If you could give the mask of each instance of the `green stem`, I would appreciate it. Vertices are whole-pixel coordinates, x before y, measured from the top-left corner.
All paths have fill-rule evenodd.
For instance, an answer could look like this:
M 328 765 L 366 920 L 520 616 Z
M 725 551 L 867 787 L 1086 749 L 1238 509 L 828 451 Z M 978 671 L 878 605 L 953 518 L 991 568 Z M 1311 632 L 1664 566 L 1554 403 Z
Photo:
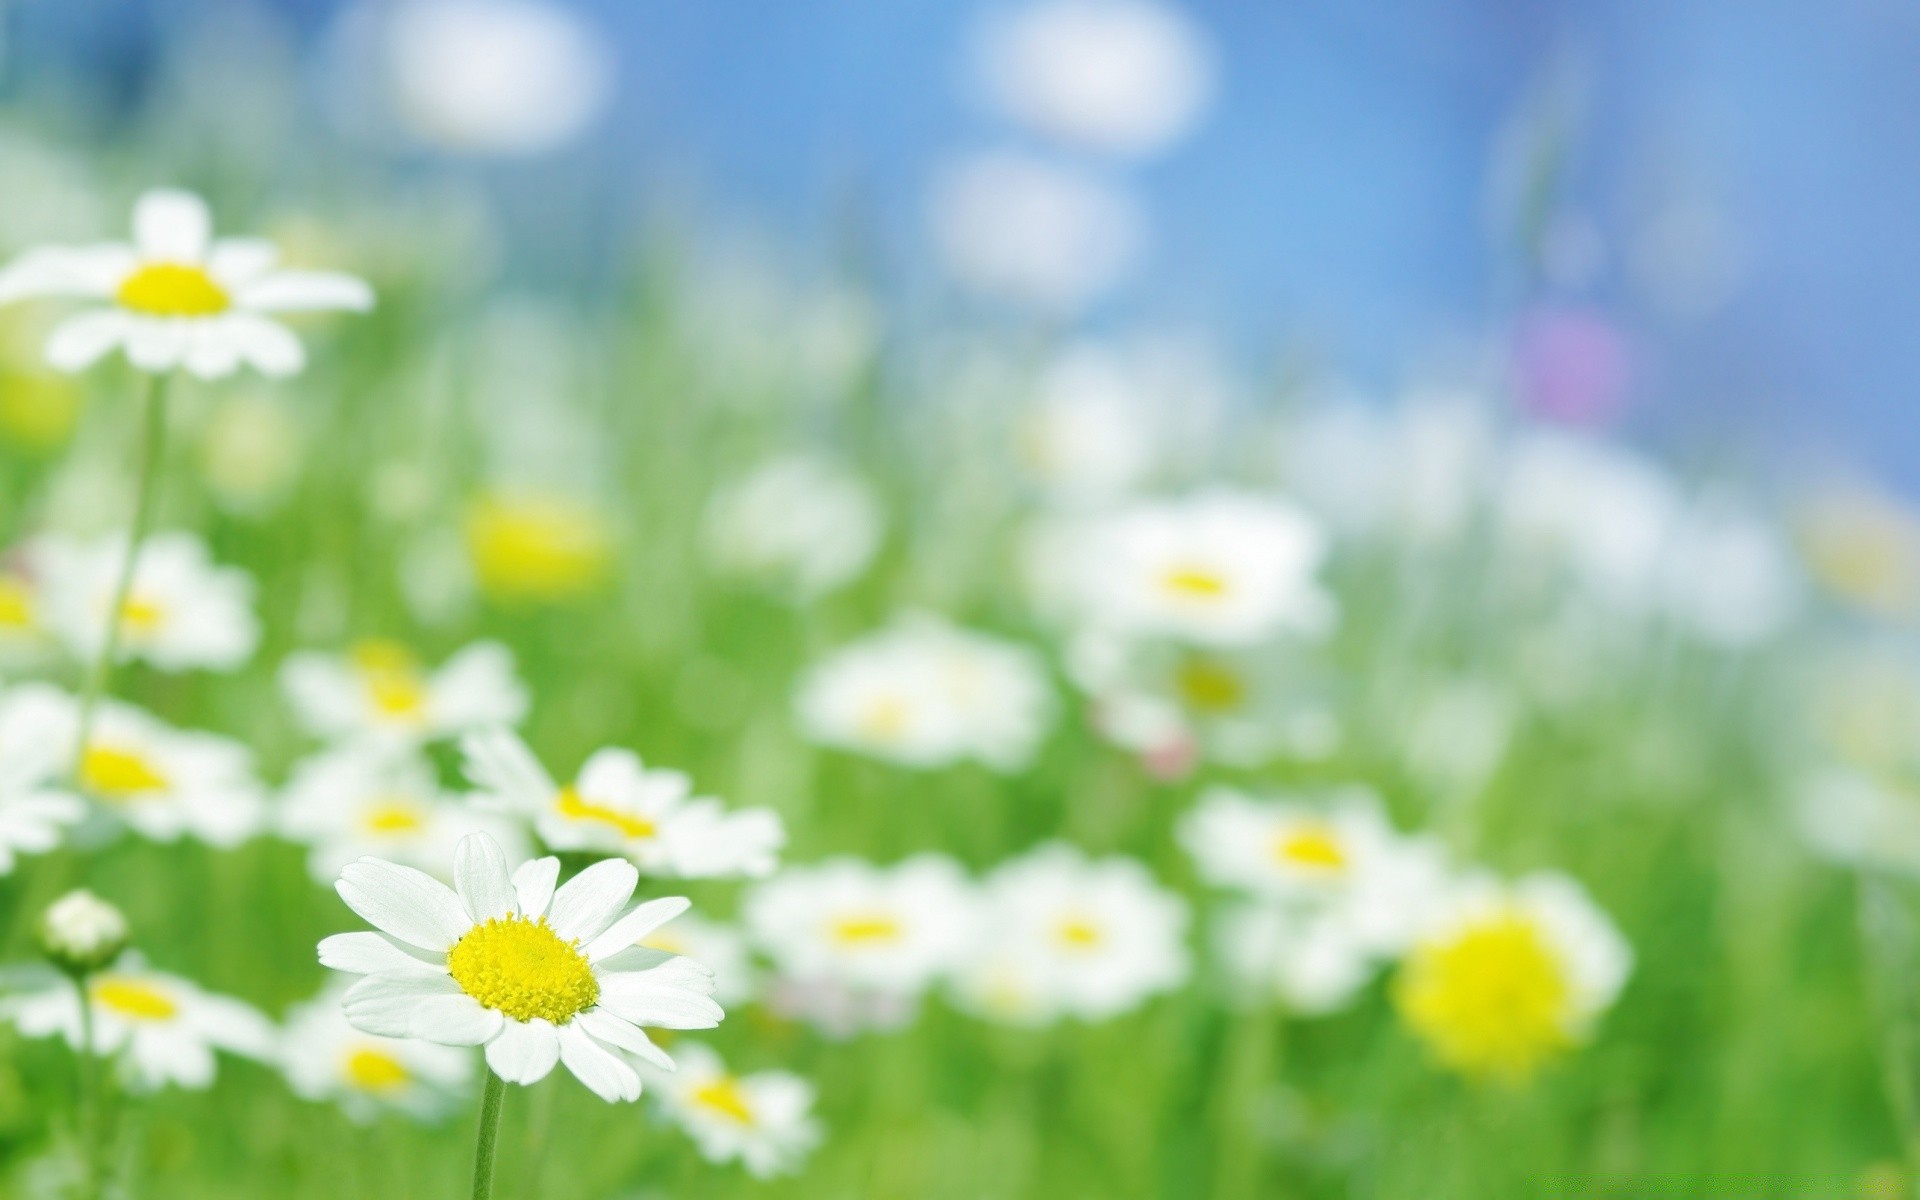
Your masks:
M 99 1065 L 95 1053 L 95 1025 L 87 976 L 76 973 L 73 977 L 79 1000 L 80 1045 L 78 1049 L 79 1119 L 85 1195 L 98 1198 L 104 1194 L 105 1183 L 101 1152 L 103 1142 L 104 1116 L 99 1076 Z
M 139 552 L 151 525 L 159 471 L 165 439 L 169 374 L 151 376 L 146 400 L 135 507 L 129 531 L 128 542 L 107 615 L 107 628 L 100 653 L 92 665 L 81 694 L 72 769 L 76 783 L 81 780 L 85 751 L 88 746 L 96 707 L 108 688 L 119 651 L 125 611 L 132 589 Z
M 505 1090 L 505 1080 L 487 1068 L 475 1157 L 472 1194 L 473 1200 L 491 1200 L 492 1195 L 498 1128 Z

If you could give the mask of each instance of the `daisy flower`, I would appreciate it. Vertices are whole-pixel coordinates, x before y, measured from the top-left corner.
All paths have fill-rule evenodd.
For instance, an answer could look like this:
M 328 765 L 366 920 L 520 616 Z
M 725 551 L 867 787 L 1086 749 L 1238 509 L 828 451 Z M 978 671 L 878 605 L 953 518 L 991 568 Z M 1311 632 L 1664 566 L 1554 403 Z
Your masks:
M 512 858 L 526 858 L 524 839 L 510 822 L 474 810 L 441 793 L 432 763 L 416 752 L 352 743 L 317 755 L 296 765 L 280 802 L 278 829 L 284 836 L 310 847 L 308 867 L 317 882 L 332 883 L 346 865 L 367 854 L 414 867 L 443 880 L 451 880 L 458 841 L 471 832 L 486 832 L 500 842 Z
M 1092 861 L 1067 843 L 1050 843 L 996 869 L 981 884 L 981 912 L 976 926 L 979 942 L 966 957 L 955 986 L 962 1004 L 984 1015 L 1024 1023 L 1039 1023 L 1065 1016 L 1102 1021 L 1133 1009 L 1153 995 L 1179 987 L 1189 975 L 1189 959 L 1183 940 L 1188 918 L 1186 902 L 1157 884 L 1141 862 L 1118 857 Z
M 1278 1000 L 1289 1013 L 1307 1016 L 1325 1015 L 1346 1007 L 1379 972 L 1382 960 L 1373 947 L 1335 914 L 1278 905 L 1242 902 L 1223 910 L 1214 924 L 1214 944 L 1236 991 L 1247 1003 L 1260 1004 Z
M 551 857 L 529 861 L 510 874 L 503 850 L 484 833 L 462 839 L 456 857 L 454 890 L 413 869 L 369 857 L 345 868 L 335 888 L 352 909 L 380 931 L 333 935 L 318 945 L 322 965 L 366 977 L 345 993 L 347 1019 L 362 1032 L 453 1045 L 484 1045 L 489 1069 L 506 1081 L 530 1086 L 560 1063 L 608 1102 L 638 1099 L 642 1085 L 628 1055 L 670 1070 L 673 1062 L 650 1041 L 642 1028 L 713 1028 L 724 1014 L 711 999 L 712 973 L 694 961 L 636 947 L 635 943 L 689 907 L 685 898 L 657 899 L 623 912 L 638 882 L 638 871 L 623 859 L 597 862 L 556 890 L 559 860 Z
M 657 1077 L 655 1092 L 662 1110 L 694 1140 L 704 1158 L 715 1163 L 739 1161 L 756 1179 L 794 1173 L 823 1137 L 820 1124 L 811 1114 L 815 1096 L 813 1085 L 798 1076 L 777 1070 L 741 1076 L 730 1073 L 718 1053 L 703 1044 L 685 1043 L 676 1047 L 677 1071 Z
M 83 888 L 64 895 L 48 907 L 40 923 L 40 942 L 49 959 L 70 977 L 90 974 L 118 958 L 128 943 L 129 931 L 124 913 Z
M 860 576 L 879 547 L 884 520 L 877 497 L 861 479 L 828 463 L 801 455 L 770 461 L 714 496 L 705 515 L 709 556 L 722 570 L 784 587 L 803 599 L 818 597 Z
M 512 652 L 495 642 L 478 642 L 456 653 L 438 669 L 430 673 L 408 647 L 389 640 L 365 640 L 341 656 L 310 651 L 290 655 L 280 670 L 280 683 L 298 721 L 311 734 L 326 741 L 365 740 L 403 744 L 437 740 L 492 725 L 517 723 L 526 715 L 527 693 L 516 677 Z
M 385 1110 L 399 1111 L 418 1118 L 438 1117 L 464 1096 L 473 1073 L 471 1053 L 464 1049 L 408 1039 L 383 1037 L 362 1032 L 350 1024 L 341 1008 L 347 984 L 336 984 L 289 1011 L 279 1045 L 279 1062 L 294 1092 L 309 1100 L 338 1103 L 352 1120 L 370 1122 Z
M 59 786 L 69 753 L 71 732 L 62 717 L 62 707 L 43 685 L 26 685 L 0 695 L 0 877 L 11 872 L 19 855 L 47 852 L 57 847 L 65 830 L 80 823 L 86 815 L 85 803 Z
M 154 534 L 141 543 L 130 591 L 119 615 L 121 654 L 170 673 L 199 668 L 234 671 L 249 661 L 260 639 L 260 625 L 253 612 L 254 582 L 244 570 L 215 565 L 204 542 L 192 533 L 179 531 Z M 47 624 L 77 658 L 89 661 L 100 653 L 110 624 L 110 609 L 128 550 L 125 535 L 113 535 L 87 543 L 49 536 L 29 550 L 42 584 Z
M 88 978 L 87 989 L 92 1009 L 94 1054 L 117 1061 L 128 1088 L 148 1093 L 171 1085 L 196 1090 L 211 1086 L 216 1073 L 215 1050 L 259 1060 L 271 1059 L 276 1031 L 262 1013 L 237 1000 L 211 993 L 180 977 L 151 969 L 139 955 L 130 951 L 109 968 Z M 71 979 L 50 972 L 20 992 L 0 1000 L 0 1019 L 10 1020 L 25 1037 L 61 1036 L 77 1051 L 81 1048 L 83 1026 L 78 993 Z
M 1559 874 L 1539 873 L 1507 885 L 1483 876 L 1466 881 L 1440 906 L 1406 958 L 1395 981 L 1392 995 L 1403 1020 L 1427 1045 L 1437 1061 L 1464 1074 L 1516 1082 L 1529 1078 L 1546 1062 L 1588 1039 L 1599 1016 L 1610 1006 L 1630 974 L 1633 952 L 1612 923 L 1573 880 Z
M 811 670 L 800 685 L 796 702 L 800 723 L 815 742 L 925 769 L 972 758 L 1000 772 L 1018 770 L 1030 762 L 1054 717 L 1054 697 L 1039 658 L 1023 646 L 958 628 L 932 616 L 916 615 L 844 648 Z
M 958 962 L 969 946 L 974 906 L 972 892 L 957 862 L 928 853 L 885 868 L 849 856 L 787 870 L 750 890 L 743 902 L 743 920 L 750 936 L 787 977 L 802 981 L 822 980 L 895 996 L 914 997 Z
M 548 848 L 565 851 L 589 851 L 625 857 L 649 874 L 694 878 L 765 876 L 773 871 L 786 834 L 777 814 L 766 808 L 727 810 L 714 798 L 692 796 L 692 781 L 683 772 L 647 768 L 631 750 L 605 748 L 589 757 L 572 784 L 557 784 L 518 737 L 505 729 L 495 729 L 469 735 L 462 743 L 468 776 L 481 791 L 482 804 L 526 818 Z
M 362 281 L 341 274 L 277 269 L 278 252 L 270 243 L 249 239 L 213 239 L 210 211 L 200 198 L 180 190 L 155 190 L 140 196 L 133 213 L 133 242 L 32 250 L 0 271 L 0 304 L 41 296 L 106 302 L 58 325 L 45 349 L 50 365 L 65 371 L 83 370 L 119 348 L 139 370 L 159 374 L 179 368 L 205 379 L 225 377 L 245 364 L 273 377 L 295 374 L 304 366 L 305 353 L 297 337 L 274 317 L 280 313 L 338 309 L 363 312 L 373 305 L 372 291 Z
M 0 666 L 16 667 L 41 656 L 47 646 L 47 631 L 42 623 L 43 605 L 40 586 L 35 576 L 23 568 L 25 564 L 0 564 Z
M 508 603 L 561 601 L 595 588 L 605 579 L 612 562 L 615 537 L 604 514 L 597 508 L 565 495 L 536 493 L 497 493 L 478 500 L 469 511 L 464 529 L 474 578 L 489 597 Z

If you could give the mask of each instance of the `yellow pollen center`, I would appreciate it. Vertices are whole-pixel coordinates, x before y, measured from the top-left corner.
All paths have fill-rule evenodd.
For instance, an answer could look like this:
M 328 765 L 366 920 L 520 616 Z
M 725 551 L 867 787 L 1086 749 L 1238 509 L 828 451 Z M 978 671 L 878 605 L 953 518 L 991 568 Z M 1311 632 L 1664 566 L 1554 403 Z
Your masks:
M 189 264 L 160 262 L 142 266 L 120 284 L 116 298 L 120 307 L 151 316 L 177 318 L 209 317 L 230 309 L 231 300 L 227 292 L 201 267 Z
M 844 946 L 857 947 L 894 943 L 900 940 L 904 931 L 899 921 L 882 914 L 851 914 L 834 919 L 829 926 L 830 937 Z
M 1189 565 L 1174 568 L 1166 572 L 1161 582 L 1167 591 L 1182 599 L 1200 601 L 1212 601 L 1222 599 L 1229 591 L 1228 581 L 1220 572 L 1203 566 Z
M 658 831 L 657 826 L 646 818 L 588 800 L 573 786 L 563 787 L 556 798 L 554 808 L 555 813 L 566 820 L 595 822 L 609 826 L 628 839 L 642 840 L 654 837 Z
M 103 977 L 94 982 L 90 991 L 94 1002 L 124 1017 L 140 1020 L 163 1021 L 177 1015 L 178 1008 L 170 996 L 154 985 L 135 979 L 119 977 Z
M 563 599 L 595 587 L 605 575 L 612 559 L 613 542 L 610 530 L 598 511 L 561 496 L 491 498 L 474 506 L 467 523 L 468 546 L 476 574 L 485 592 L 502 599 L 543 601 Z
M 121 611 L 121 618 L 124 629 L 137 635 L 150 635 L 158 631 L 165 620 L 166 610 L 159 602 L 136 595 L 128 598 Z
M 1405 1020 L 1430 1044 L 1440 1061 L 1469 1074 L 1517 1080 L 1530 1075 L 1544 1060 L 1568 1046 L 1572 988 L 1564 967 L 1532 921 L 1510 911 L 1484 921 L 1449 939 L 1418 947 L 1409 958 L 1396 985 L 1395 1000 Z
M 80 776 L 87 789 L 109 800 L 124 801 L 144 794 L 167 790 L 169 780 L 160 770 L 138 751 L 114 746 L 96 744 L 88 747 L 83 755 Z
M 539 1017 L 559 1026 L 598 1001 L 599 986 L 588 961 L 576 942 L 563 940 L 542 919 L 535 921 L 510 915 L 474 926 L 447 954 L 448 971 L 462 990 L 482 1004 L 523 1023 Z
M 370 702 L 380 715 L 403 722 L 416 720 L 424 713 L 428 698 L 427 685 L 416 659 L 404 646 L 389 641 L 371 640 L 357 644 L 350 656 L 362 678 Z
M 403 798 L 396 797 L 382 801 L 366 811 L 363 817 L 363 826 L 369 832 L 381 834 L 399 834 L 417 832 L 426 826 L 425 815 L 418 806 Z
M 1104 941 L 1104 934 L 1098 925 L 1082 916 L 1062 920 L 1055 931 L 1061 944 L 1070 950 L 1083 951 L 1095 949 Z
M 385 1051 L 368 1047 L 359 1047 L 347 1057 L 343 1067 L 345 1077 L 355 1088 L 372 1093 L 389 1093 L 406 1087 L 413 1078 L 407 1068 L 397 1057 Z
M 1196 658 L 1182 664 L 1175 675 L 1175 685 L 1179 693 L 1193 709 L 1206 713 L 1222 713 L 1237 710 L 1244 705 L 1248 691 L 1246 683 L 1235 671 L 1215 661 Z
M 33 620 L 32 593 L 24 583 L 18 580 L 0 576 L 0 629 L 26 629 L 31 627 Z
M 874 699 L 864 707 L 857 725 L 863 736 L 872 741 L 889 742 L 898 740 L 907 730 L 911 711 L 907 703 L 898 696 L 884 695 Z
M 721 1075 L 690 1092 L 692 1102 L 710 1111 L 744 1125 L 754 1124 L 755 1116 L 749 1100 L 739 1081 L 729 1075 Z
M 1283 864 L 1333 873 L 1343 872 L 1348 862 L 1347 853 L 1335 831 L 1323 824 L 1308 824 L 1289 829 L 1277 838 L 1274 847 L 1274 857 Z

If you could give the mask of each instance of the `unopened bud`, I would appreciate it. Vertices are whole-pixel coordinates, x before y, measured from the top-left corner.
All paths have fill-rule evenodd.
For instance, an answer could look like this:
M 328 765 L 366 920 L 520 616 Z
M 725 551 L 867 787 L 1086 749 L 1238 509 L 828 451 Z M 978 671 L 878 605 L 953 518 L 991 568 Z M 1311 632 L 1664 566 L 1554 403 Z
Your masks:
M 116 959 L 127 944 L 128 930 L 125 918 L 119 910 L 85 889 L 70 892 L 54 902 L 43 915 L 40 926 L 40 937 L 45 954 L 60 968 L 73 974 L 86 974 L 100 969 Z

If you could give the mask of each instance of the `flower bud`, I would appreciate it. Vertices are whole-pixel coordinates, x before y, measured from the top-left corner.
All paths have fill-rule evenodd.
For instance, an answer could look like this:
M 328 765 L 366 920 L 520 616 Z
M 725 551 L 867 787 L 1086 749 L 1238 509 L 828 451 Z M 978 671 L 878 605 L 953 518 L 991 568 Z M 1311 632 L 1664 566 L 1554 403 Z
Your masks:
M 127 945 L 128 927 L 124 916 L 119 910 L 84 888 L 67 893 L 48 907 L 42 918 L 39 931 L 43 950 L 52 961 L 63 970 L 77 975 L 93 972 L 112 962 Z

